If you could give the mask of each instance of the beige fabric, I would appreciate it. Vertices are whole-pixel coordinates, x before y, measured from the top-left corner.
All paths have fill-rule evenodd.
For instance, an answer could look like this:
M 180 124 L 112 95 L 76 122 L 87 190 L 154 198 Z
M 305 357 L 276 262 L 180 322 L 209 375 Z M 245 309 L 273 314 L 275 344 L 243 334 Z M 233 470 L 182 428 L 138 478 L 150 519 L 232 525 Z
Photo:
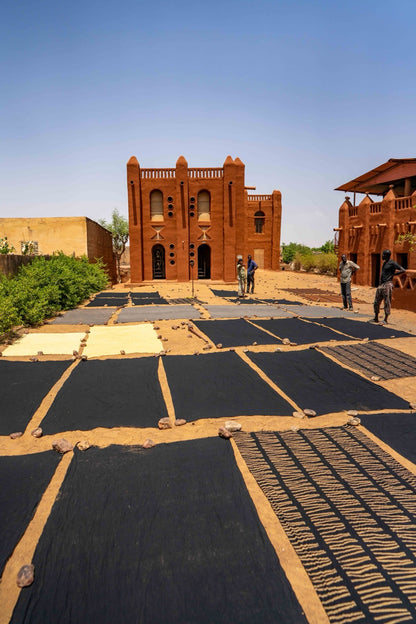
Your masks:
M 74 350 L 79 350 L 80 346 L 80 341 L 86 336 L 85 332 L 61 333 L 51 333 L 33 333 L 25 334 L 14 343 L 6 348 L 3 352 L 3 356 L 35 356 L 40 352 L 46 355 L 54 355 L 58 354 L 67 355 L 72 355 Z
M 151 324 L 141 324 L 133 326 L 95 326 L 91 328 L 86 347 L 84 349 L 83 354 L 90 358 L 103 356 L 120 354 L 120 350 L 124 350 L 126 354 L 139 353 L 159 353 L 163 348 L 163 343 L 157 339 L 157 335 Z

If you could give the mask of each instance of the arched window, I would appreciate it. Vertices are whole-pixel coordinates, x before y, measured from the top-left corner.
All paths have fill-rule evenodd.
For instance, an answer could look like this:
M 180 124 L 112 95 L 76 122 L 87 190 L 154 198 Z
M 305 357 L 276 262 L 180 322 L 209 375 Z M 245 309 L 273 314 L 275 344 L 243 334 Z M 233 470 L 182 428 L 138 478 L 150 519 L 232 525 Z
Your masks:
M 159 190 L 153 190 L 150 195 L 150 209 L 151 221 L 164 221 L 163 208 L 163 193 Z
M 255 213 L 254 217 L 255 233 L 263 233 L 264 229 L 264 227 L 265 215 L 263 211 L 260 210 Z
M 211 217 L 210 214 L 210 192 L 203 190 L 198 193 L 198 200 L 197 211 L 198 221 L 209 221 Z

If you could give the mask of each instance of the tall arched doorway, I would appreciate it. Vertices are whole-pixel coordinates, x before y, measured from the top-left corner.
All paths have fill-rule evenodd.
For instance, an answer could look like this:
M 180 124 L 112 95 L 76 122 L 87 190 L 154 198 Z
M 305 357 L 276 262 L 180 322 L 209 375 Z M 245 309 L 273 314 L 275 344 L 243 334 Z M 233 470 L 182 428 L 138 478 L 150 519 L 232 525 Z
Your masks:
M 165 279 L 165 251 L 162 245 L 159 244 L 152 247 L 152 261 L 153 279 Z
M 198 279 L 210 279 L 211 275 L 210 267 L 211 261 L 211 250 L 208 244 L 201 244 L 198 249 Z

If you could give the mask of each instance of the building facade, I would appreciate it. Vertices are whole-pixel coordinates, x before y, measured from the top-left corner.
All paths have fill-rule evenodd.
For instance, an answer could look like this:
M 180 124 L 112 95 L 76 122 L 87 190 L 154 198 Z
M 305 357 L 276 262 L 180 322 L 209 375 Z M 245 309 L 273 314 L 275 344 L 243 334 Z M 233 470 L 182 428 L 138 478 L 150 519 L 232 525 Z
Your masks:
M 74 255 L 78 257 L 85 255 L 92 263 L 98 258 L 102 259 L 105 264 L 111 280 L 116 282 L 116 272 L 115 259 L 113 254 L 111 233 L 96 222 L 86 217 L 33 217 L 31 218 L 0 218 L 0 237 L 7 236 L 9 242 L 15 249 L 15 254 L 19 255 L 23 253 L 23 247 L 27 242 L 31 241 L 35 255 L 49 255 L 61 251 L 67 255 Z
M 416 159 L 391 159 L 385 163 L 349 182 L 335 189 L 350 193 L 345 199 L 339 210 L 339 226 L 335 229 L 339 256 L 345 254 L 360 266 L 355 278 L 357 284 L 378 286 L 382 261 L 381 256 L 383 249 L 391 249 L 392 258 L 407 270 L 405 275 L 394 277 L 394 300 L 398 307 L 416 310 L 416 244 L 412 243 L 413 235 L 416 241 Z M 356 193 L 364 194 L 363 198 L 357 205 L 356 200 Z M 375 201 L 369 194 L 379 196 Z
M 141 168 L 135 156 L 127 163 L 131 282 L 137 283 L 159 279 L 186 281 L 193 279 L 207 279 L 231 282 L 236 280 L 236 262 L 238 254 L 245 258 L 250 253 L 260 268 L 279 269 L 281 214 L 281 193 L 275 190 L 269 195 L 249 195 L 245 182 L 245 167 L 239 158 L 227 157 L 222 167 L 204 168 L 190 168 L 183 155 L 177 160 L 175 168 Z

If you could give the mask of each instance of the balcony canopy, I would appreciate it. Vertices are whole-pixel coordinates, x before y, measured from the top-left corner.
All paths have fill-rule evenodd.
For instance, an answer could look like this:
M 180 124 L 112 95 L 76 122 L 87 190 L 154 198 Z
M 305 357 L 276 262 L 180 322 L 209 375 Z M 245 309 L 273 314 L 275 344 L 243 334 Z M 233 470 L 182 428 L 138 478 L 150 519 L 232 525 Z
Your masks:
M 416 158 L 402 159 L 398 159 L 392 158 L 383 164 L 356 178 L 334 189 L 346 192 L 367 193 L 378 195 L 384 195 L 389 189 L 390 185 L 393 185 L 398 196 L 403 195 L 401 191 L 405 186 L 405 180 L 413 179 L 412 187 L 415 187 L 416 175 Z

